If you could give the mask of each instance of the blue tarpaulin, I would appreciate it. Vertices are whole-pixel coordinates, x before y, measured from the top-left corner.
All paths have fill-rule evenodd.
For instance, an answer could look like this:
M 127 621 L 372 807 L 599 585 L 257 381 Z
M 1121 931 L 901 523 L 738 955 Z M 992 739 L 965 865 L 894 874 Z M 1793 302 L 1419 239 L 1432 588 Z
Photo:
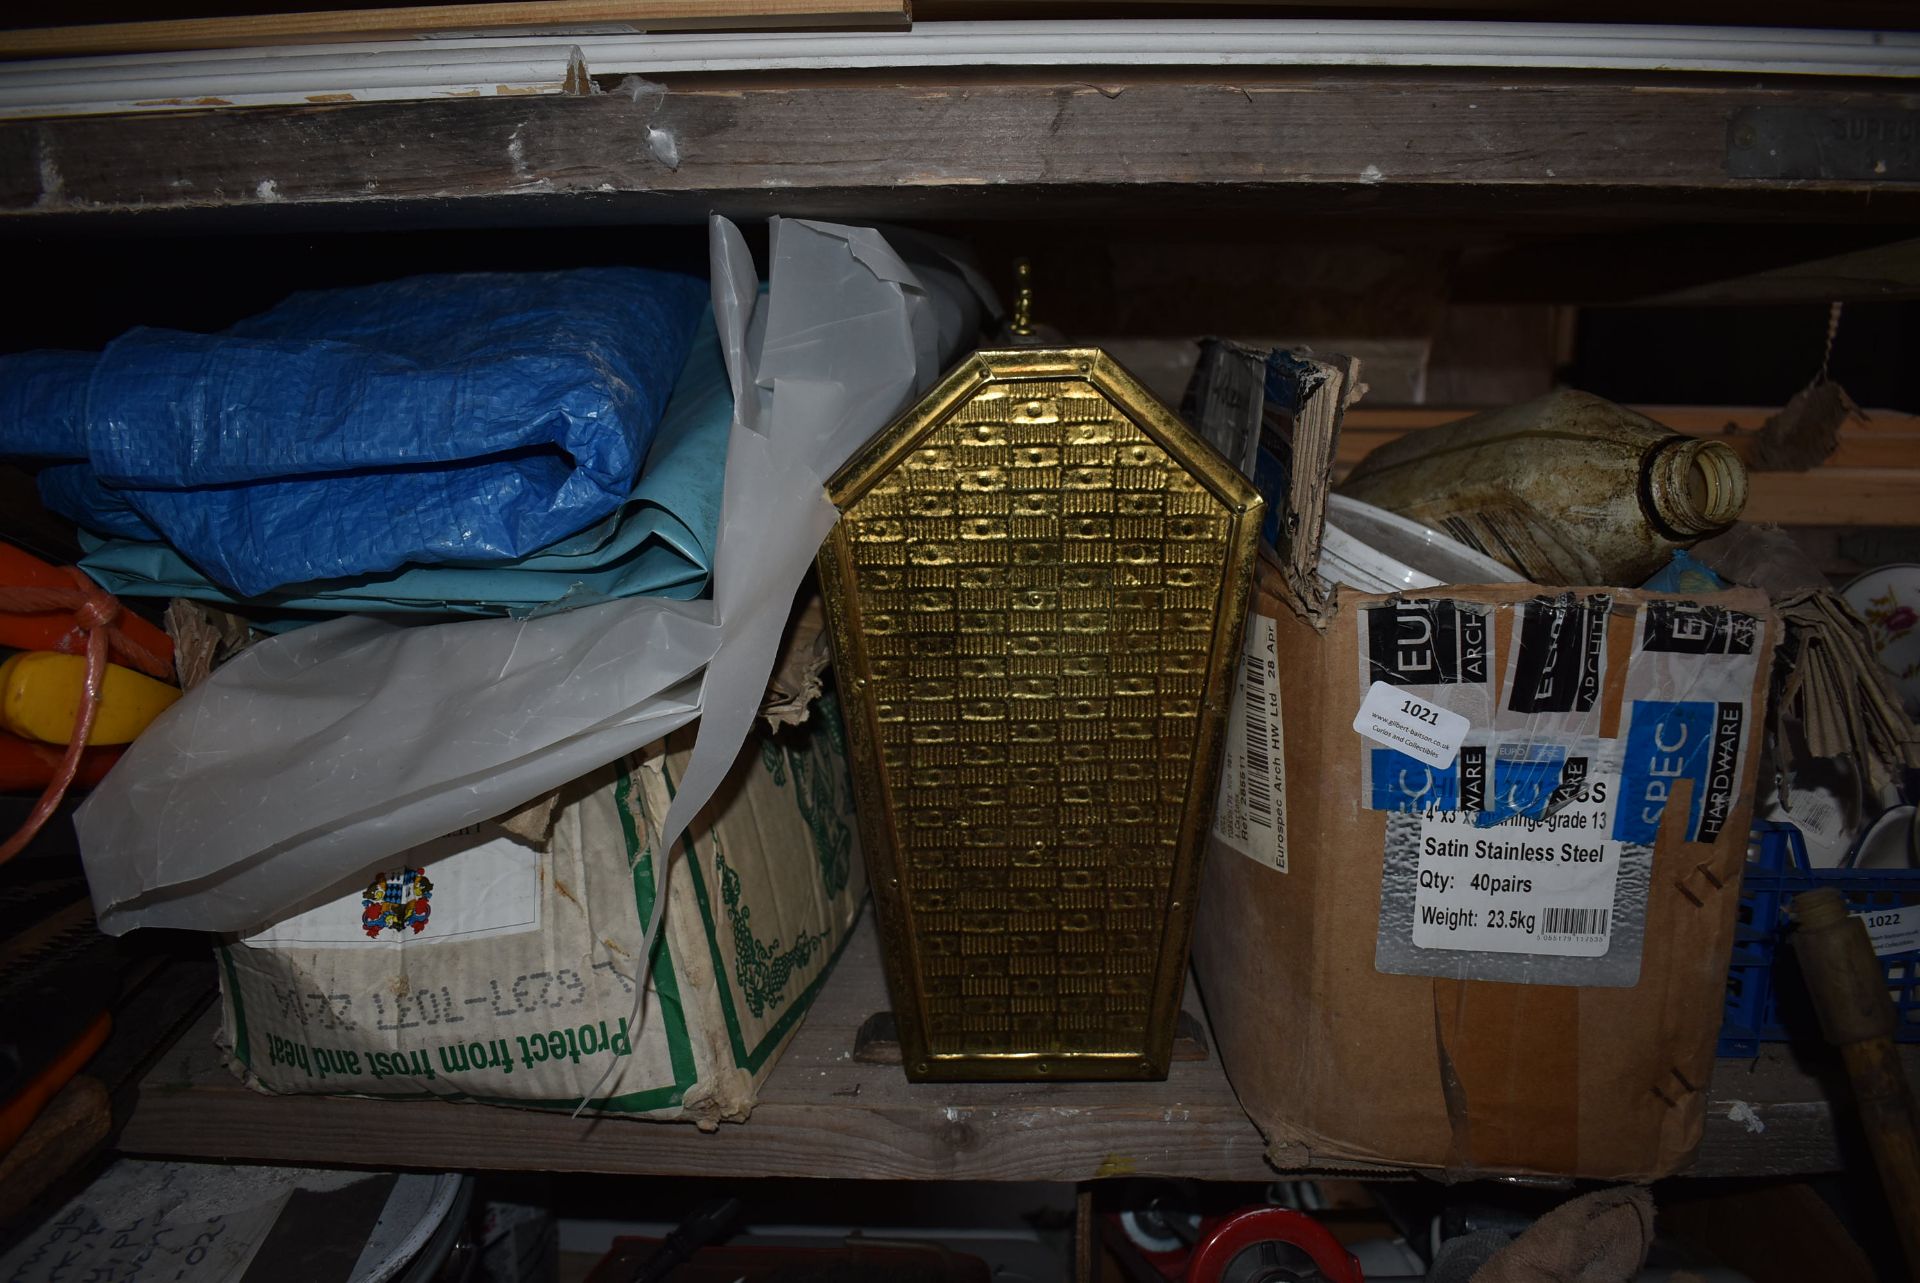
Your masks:
M 301 293 L 217 336 L 136 328 L 97 355 L 42 351 L 0 357 L 0 453 L 55 461 L 40 478 L 45 502 L 97 535 L 168 544 L 211 581 L 246 598 L 294 585 L 451 563 L 470 568 L 527 557 L 615 519 L 628 502 L 707 302 L 707 283 L 695 274 L 626 267 L 535 273 L 425 276 L 364 287 Z
M 282 588 L 251 600 L 254 604 L 287 611 L 531 614 L 556 604 L 573 607 L 604 599 L 646 595 L 686 600 L 703 594 L 709 583 L 716 544 L 733 399 L 710 309 L 701 322 L 639 478 L 627 502 L 612 516 L 528 557 L 503 564 L 414 566 L 393 573 Z M 83 568 L 109 591 L 126 596 L 181 596 L 229 604 L 236 598 L 205 578 L 165 544 L 83 536 Z

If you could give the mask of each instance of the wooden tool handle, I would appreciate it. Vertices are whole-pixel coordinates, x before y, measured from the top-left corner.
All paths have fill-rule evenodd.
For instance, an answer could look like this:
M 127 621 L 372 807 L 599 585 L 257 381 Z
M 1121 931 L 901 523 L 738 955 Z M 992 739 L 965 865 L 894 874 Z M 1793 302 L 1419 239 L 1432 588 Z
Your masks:
M 1843 896 L 1830 887 L 1796 895 L 1790 910 L 1798 926 L 1792 940 L 1826 1038 L 1841 1050 L 1862 1122 L 1906 1258 L 1910 1277 L 1920 1281 L 1920 1139 L 1913 1100 L 1893 1039 L 1897 1021 L 1884 974 L 1863 925 L 1849 914 Z

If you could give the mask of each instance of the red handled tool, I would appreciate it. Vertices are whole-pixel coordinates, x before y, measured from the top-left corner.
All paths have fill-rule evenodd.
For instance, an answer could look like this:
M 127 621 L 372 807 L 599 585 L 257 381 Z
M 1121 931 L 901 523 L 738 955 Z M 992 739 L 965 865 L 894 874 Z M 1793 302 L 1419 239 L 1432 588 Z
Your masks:
M 52 568 L 16 548 L 0 543 L 0 619 L 10 619 L 26 628 L 22 639 L 53 627 L 57 644 L 70 645 L 75 640 L 60 627 L 79 628 L 84 638 L 85 668 L 73 734 L 37 805 L 17 831 L 0 844 L 0 864 L 24 849 L 52 814 L 81 771 L 86 745 L 96 719 L 110 656 L 158 678 L 172 677 L 172 647 L 164 632 L 122 611 L 120 603 L 75 567 Z

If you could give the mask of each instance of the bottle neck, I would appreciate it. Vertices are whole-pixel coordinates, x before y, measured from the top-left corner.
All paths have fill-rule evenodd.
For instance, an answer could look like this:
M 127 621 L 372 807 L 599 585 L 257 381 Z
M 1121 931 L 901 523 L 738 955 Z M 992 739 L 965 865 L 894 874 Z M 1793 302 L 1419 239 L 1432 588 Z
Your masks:
M 1691 541 L 1719 531 L 1736 521 L 1747 502 L 1747 478 L 1745 464 L 1724 441 L 1677 436 L 1657 447 L 1643 466 L 1644 497 L 1654 522 L 1677 540 Z

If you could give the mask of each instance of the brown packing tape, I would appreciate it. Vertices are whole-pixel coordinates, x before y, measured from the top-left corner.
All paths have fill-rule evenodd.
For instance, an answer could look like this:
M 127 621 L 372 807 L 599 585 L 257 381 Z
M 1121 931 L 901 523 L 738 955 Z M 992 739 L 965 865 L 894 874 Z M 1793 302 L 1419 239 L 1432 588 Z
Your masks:
M 1720 841 L 1710 845 L 1685 840 L 1692 803 L 1692 782 L 1681 781 L 1666 809 L 1659 832 L 1645 928 L 1640 984 L 1630 990 L 1583 990 L 1582 1019 L 1589 1030 L 1616 1029 L 1629 1020 L 1649 1025 L 1648 1044 L 1667 1053 L 1630 1067 L 1639 1075 L 1631 1080 L 1588 1073 L 1583 1065 L 1582 1094 L 1603 1093 L 1621 1098 L 1625 1109 L 1584 1142 L 1583 1154 L 1595 1154 L 1617 1146 L 1613 1133 L 1634 1132 L 1650 1138 L 1632 1164 L 1614 1173 L 1622 1177 L 1655 1178 L 1681 1168 L 1700 1138 L 1723 1006 L 1726 970 L 1745 859 L 1747 834 L 1761 755 L 1756 734 L 1762 718 L 1755 714 L 1756 732 L 1745 756 L 1737 806 Z M 1765 661 L 1780 633 L 1778 617 L 1745 599 L 1757 595 L 1743 590 L 1727 595 L 1726 604 L 1758 614 L 1764 627 L 1757 651 Z M 1754 710 L 1764 710 L 1771 664 L 1761 662 L 1749 697 Z
M 1451 1138 L 1446 1166 L 1450 1169 L 1577 1171 L 1581 1144 L 1581 1093 L 1553 1086 L 1577 1081 L 1580 1059 L 1579 989 L 1437 979 L 1432 981 L 1436 1031 Z M 1609 627 L 1608 680 L 1603 696 L 1603 734 L 1617 734 L 1631 630 Z M 1500 604 L 1494 618 L 1496 684 L 1502 681 L 1519 626 L 1519 602 Z M 1522 1043 L 1544 1049 L 1524 1062 L 1512 1055 L 1511 1048 Z
M 1355 789 L 1336 782 L 1358 782 L 1364 742 L 1350 729 L 1354 705 L 1346 700 L 1297 699 L 1310 717 L 1302 743 L 1296 744 L 1288 711 L 1289 780 L 1323 782 L 1304 802 L 1316 826 L 1306 858 L 1313 878 L 1300 897 L 1287 896 L 1289 912 L 1312 942 L 1305 965 L 1316 979 L 1310 1038 L 1304 1052 L 1308 1128 L 1302 1129 L 1315 1156 L 1401 1162 L 1392 1146 L 1405 1142 L 1421 1153 L 1444 1154 L 1451 1143 L 1446 1092 L 1458 1082 L 1442 1059 L 1440 1044 L 1424 1036 L 1434 1017 L 1433 981 L 1424 977 L 1380 975 L 1374 968 L 1375 935 L 1383 893 L 1385 814 L 1364 809 Z M 1320 637 L 1295 620 L 1287 635 L 1311 658 L 1310 691 L 1355 690 L 1360 612 L 1337 608 Z M 1392 1055 L 1350 1056 L 1344 1050 L 1362 1027 L 1395 1032 Z M 1361 1138 L 1394 1138 L 1390 1143 L 1356 1143 Z M 1366 991 L 1364 1004 L 1351 1000 L 1356 988 Z
M 1580 1052 L 1579 988 L 1434 979 L 1436 1023 L 1444 1042 L 1439 1051 L 1443 1065 L 1451 1066 L 1458 1086 L 1448 1099 L 1452 1137 L 1447 1167 L 1456 1169 L 1570 1172 L 1581 1170 L 1581 1093 L 1567 1088 L 1577 1082 Z M 1453 1117 L 1454 1094 L 1464 1103 L 1464 1117 Z M 1520 1045 L 1532 1049 L 1524 1058 L 1512 1053 Z
M 1685 780 L 1677 785 L 1659 829 L 1643 950 L 1642 984 L 1659 996 L 1648 1008 L 1658 1023 L 1658 1045 L 1677 1049 L 1697 1041 L 1696 1032 L 1705 1021 L 1718 1031 L 1725 965 L 1705 963 L 1706 976 L 1690 942 L 1714 933 L 1720 920 L 1730 919 L 1738 892 L 1737 879 L 1732 883 L 1700 855 L 1712 849 L 1685 840 L 1686 819 L 1691 814 L 1693 783 Z M 1662 1154 L 1690 1150 L 1704 1116 L 1705 1090 L 1712 1068 L 1711 1044 L 1703 1057 L 1670 1056 L 1648 1065 L 1637 1093 L 1632 1094 L 1633 1115 L 1659 1139 L 1650 1160 L 1657 1165 Z M 1595 1019 L 1606 1019 L 1606 1008 L 1596 1003 Z M 1700 1000 L 1704 992 L 1715 999 L 1710 1005 Z
M 1650 1044 L 1670 1052 L 1639 1067 L 1638 1081 L 1594 1080 L 1582 1072 L 1582 1095 L 1616 1094 L 1628 1102 L 1625 1115 L 1600 1120 L 1601 1130 L 1583 1140 L 1583 1153 L 1595 1153 L 1615 1144 L 1612 1133 L 1626 1127 L 1651 1138 L 1629 1175 L 1659 1176 L 1681 1164 L 1699 1140 L 1714 1061 L 1714 1041 L 1722 1016 L 1726 967 L 1745 859 L 1747 833 L 1761 754 L 1758 739 L 1772 666 L 1758 663 L 1748 699 L 1755 713 L 1738 795 L 1742 799 L 1721 840 L 1710 845 L 1686 840 L 1694 784 L 1681 780 L 1665 810 L 1657 839 L 1644 935 L 1640 984 L 1632 990 L 1583 990 L 1582 1019 L 1589 1029 L 1607 1029 L 1630 1017 L 1654 1023 Z M 1726 604 L 1758 614 L 1763 624 L 1758 653 L 1768 656 L 1779 632 L 1778 618 L 1762 607 L 1738 599 L 1744 590 Z
M 1325 733 L 1320 708 L 1305 702 L 1296 707 L 1282 703 L 1283 749 L 1288 790 L 1288 874 L 1276 874 L 1233 852 L 1215 849 L 1203 874 L 1203 894 L 1207 889 L 1205 873 L 1220 868 L 1229 875 L 1219 884 L 1252 908 L 1257 938 L 1275 941 L 1279 948 L 1261 951 L 1258 960 L 1265 983 L 1253 992 L 1236 988 L 1230 997 L 1248 1008 L 1247 1014 L 1261 1031 L 1259 1010 L 1268 1010 L 1277 1027 L 1303 1028 L 1324 1017 L 1327 1010 L 1309 986 L 1285 982 L 1293 961 L 1323 947 L 1311 915 L 1302 913 L 1300 900 L 1258 894 L 1277 879 L 1295 879 L 1305 896 L 1312 896 L 1329 873 L 1317 803 L 1302 811 L 1300 785 L 1291 782 L 1313 780 L 1320 767 L 1313 753 Z M 1256 588 L 1249 609 L 1276 620 L 1276 648 L 1316 684 L 1332 679 L 1327 666 L 1346 657 L 1338 649 L 1301 644 L 1299 639 L 1316 635 L 1272 590 L 1281 578 L 1265 549 L 1256 574 Z M 1304 1083 L 1313 1075 L 1311 1039 L 1268 1040 L 1262 1037 L 1282 1067 L 1280 1082 Z
M 1450 1138 L 1445 1166 L 1450 1170 L 1468 1169 L 1473 1166 L 1472 1112 L 1460 1073 L 1448 1049 L 1450 1043 L 1457 1041 L 1460 1002 L 1465 986 L 1458 982 L 1442 980 L 1434 983 L 1434 1021 L 1436 1053 L 1439 1061 L 1441 1091 L 1446 1107 Z

